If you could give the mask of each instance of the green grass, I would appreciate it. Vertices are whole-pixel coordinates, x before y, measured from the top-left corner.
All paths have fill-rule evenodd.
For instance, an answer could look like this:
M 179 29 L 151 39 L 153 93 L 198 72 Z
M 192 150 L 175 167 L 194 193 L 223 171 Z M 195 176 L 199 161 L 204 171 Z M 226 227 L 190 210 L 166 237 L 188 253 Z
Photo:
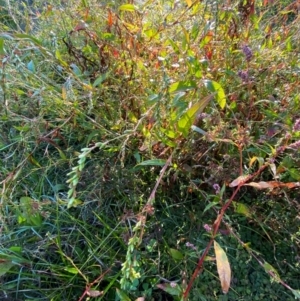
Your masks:
M 267 6 L 256 4 L 254 15 L 242 13 L 243 8 L 236 0 L 226 9 L 224 2 L 196 1 L 188 10 L 189 1 L 149 1 L 135 6 L 121 1 L 111 1 L 100 5 L 97 0 L 45 2 L 36 0 L 32 5 L 19 4 L 22 10 L 11 1 L 2 1 L 0 18 L 0 180 L 1 184 L 0 239 L 0 299 L 7 300 L 182 300 L 189 283 L 193 282 L 186 300 L 225 300 L 294 300 L 299 297 L 300 281 L 299 249 L 300 232 L 298 192 L 299 170 L 299 148 L 292 145 L 299 140 L 299 60 L 298 56 L 299 18 L 290 5 L 293 1 L 275 1 Z M 230 288 L 227 294 L 223 294 L 218 273 L 214 248 L 209 249 L 201 271 L 193 281 L 192 276 L 202 255 L 213 238 L 227 254 L 232 274 Z M 235 196 L 232 182 L 242 175 L 254 175 L 246 184 L 266 182 L 272 190 L 242 185 Z M 227 202 L 232 204 L 223 212 Z M 218 224 L 219 213 L 224 214 Z

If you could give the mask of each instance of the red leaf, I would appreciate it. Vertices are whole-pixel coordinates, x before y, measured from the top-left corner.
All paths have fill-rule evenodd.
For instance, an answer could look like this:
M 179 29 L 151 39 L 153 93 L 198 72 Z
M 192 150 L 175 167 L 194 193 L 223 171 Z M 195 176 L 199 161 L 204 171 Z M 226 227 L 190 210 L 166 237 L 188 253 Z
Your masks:
M 111 11 L 109 8 L 108 13 L 108 15 L 107 24 L 109 28 L 113 25 L 113 16 Z
M 212 60 L 213 50 L 210 44 L 209 44 L 204 47 L 206 59 L 208 60 Z

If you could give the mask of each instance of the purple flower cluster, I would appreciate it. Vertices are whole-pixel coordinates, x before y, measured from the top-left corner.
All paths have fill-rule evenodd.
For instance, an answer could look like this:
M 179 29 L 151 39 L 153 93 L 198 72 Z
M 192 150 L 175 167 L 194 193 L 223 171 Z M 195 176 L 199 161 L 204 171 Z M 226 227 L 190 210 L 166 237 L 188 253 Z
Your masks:
M 243 82 L 248 82 L 249 80 L 249 75 L 248 70 L 239 70 L 238 72 L 238 76 L 241 78 Z
M 288 148 L 295 149 L 296 150 L 300 148 L 300 140 L 297 141 L 289 145 L 288 144 Z
M 189 242 L 187 242 L 186 245 L 186 247 L 190 248 L 196 251 L 197 251 L 197 249 L 194 244 L 193 244 Z
M 207 224 L 206 224 L 202 227 L 208 232 L 212 231 L 212 227 Z
M 285 146 L 281 146 L 277 148 L 277 154 L 281 154 L 285 149 Z M 275 159 L 274 160 L 275 162 Z
M 219 184 L 213 184 L 213 188 L 214 188 L 216 194 L 219 194 L 220 192 L 220 188 Z
M 294 124 L 293 128 L 293 132 L 295 132 L 300 131 L 300 119 L 297 119 Z
M 205 113 L 201 112 L 203 113 L 200 113 L 197 115 L 197 119 L 201 120 L 206 118 L 209 117 L 209 114 Z
M 242 48 L 242 50 L 246 58 L 247 62 L 249 62 L 253 57 L 253 53 L 249 46 L 247 45 L 243 45 Z

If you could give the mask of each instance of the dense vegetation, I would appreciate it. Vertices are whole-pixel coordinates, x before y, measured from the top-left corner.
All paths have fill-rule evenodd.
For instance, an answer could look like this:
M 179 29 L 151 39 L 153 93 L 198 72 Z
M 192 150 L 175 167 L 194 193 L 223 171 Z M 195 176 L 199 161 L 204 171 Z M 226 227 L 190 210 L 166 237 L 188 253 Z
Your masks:
M 245 300 L 300 300 L 300 208 L 299 197 L 300 175 L 300 76 L 299 37 L 300 29 L 298 1 L 254 0 L 201 1 L 195 0 L 106 1 L 88 0 L 18 1 L 0 0 L 0 8 L 0 88 L 0 179 L 1 185 L 0 300 L 125 300 Z

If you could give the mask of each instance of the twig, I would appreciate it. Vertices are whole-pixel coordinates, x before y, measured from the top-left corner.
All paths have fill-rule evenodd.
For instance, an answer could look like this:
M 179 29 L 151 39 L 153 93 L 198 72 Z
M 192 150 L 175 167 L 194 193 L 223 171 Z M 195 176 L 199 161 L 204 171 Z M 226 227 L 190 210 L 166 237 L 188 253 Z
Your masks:
M 103 273 L 91 283 L 87 284 L 85 290 L 81 296 L 78 300 L 78 301 L 82 301 L 85 296 L 85 295 L 89 294 L 88 293 L 91 289 L 91 288 L 95 283 L 100 282 L 100 280 L 111 270 L 109 269 L 107 270 Z
M 172 157 L 173 154 L 171 154 L 168 159 L 161 171 L 160 174 L 160 175 L 150 195 L 147 202 L 148 205 L 152 205 L 153 201 L 154 201 L 156 192 L 159 185 L 168 167 L 171 163 Z

